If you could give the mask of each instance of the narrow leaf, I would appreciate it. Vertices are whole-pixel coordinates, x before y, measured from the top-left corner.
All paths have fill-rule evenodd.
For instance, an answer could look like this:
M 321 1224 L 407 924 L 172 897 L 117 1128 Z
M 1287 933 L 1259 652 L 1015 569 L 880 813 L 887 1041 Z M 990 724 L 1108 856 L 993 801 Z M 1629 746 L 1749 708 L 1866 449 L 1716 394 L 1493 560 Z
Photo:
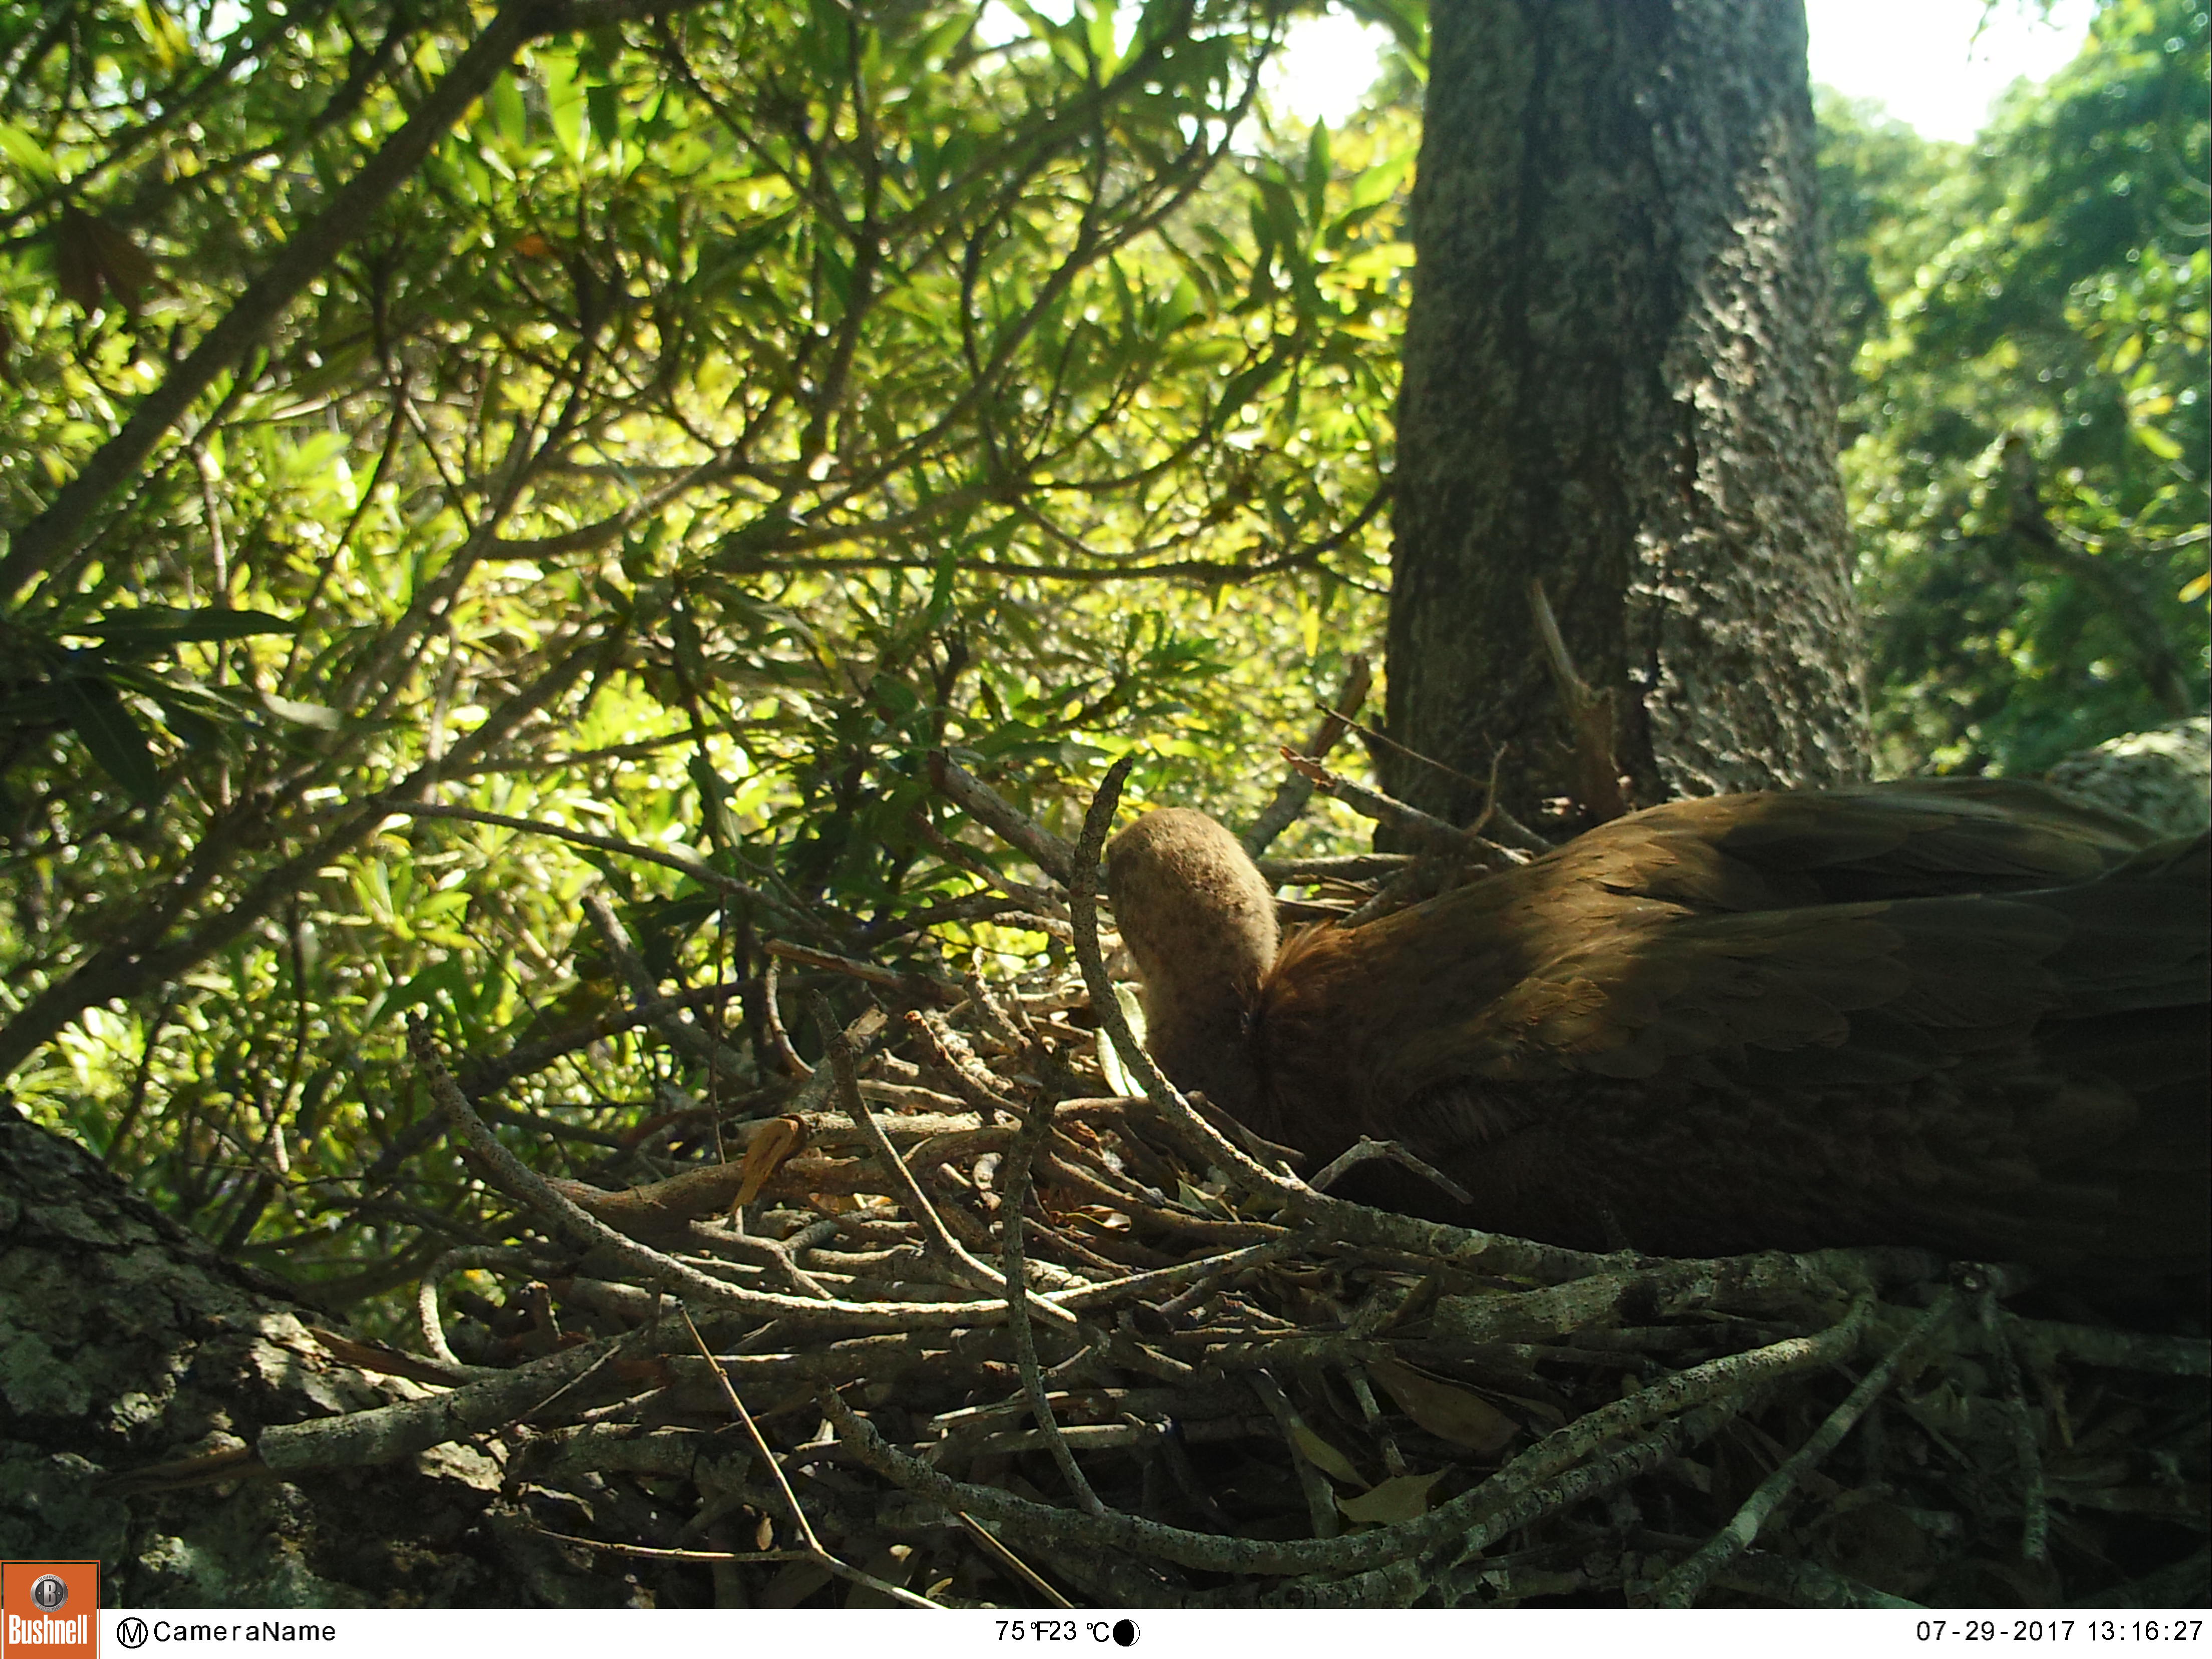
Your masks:
M 142 805 L 151 806 L 159 800 L 163 791 L 155 760 L 145 732 L 125 705 L 113 686 L 103 678 L 65 674 L 56 681 L 54 688 L 70 724 L 96 763 Z

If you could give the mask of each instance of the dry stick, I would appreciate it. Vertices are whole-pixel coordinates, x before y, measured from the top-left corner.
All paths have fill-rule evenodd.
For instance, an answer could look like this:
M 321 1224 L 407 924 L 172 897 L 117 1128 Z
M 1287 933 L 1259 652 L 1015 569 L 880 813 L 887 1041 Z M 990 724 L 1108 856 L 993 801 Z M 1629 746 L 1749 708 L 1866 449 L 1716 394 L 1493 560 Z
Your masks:
M 800 1534 L 807 1556 L 834 1574 L 866 1586 L 905 1605 L 934 1608 L 939 1605 L 846 1564 L 823 1546 L 781 1466 L 720 1364 L 697 1329 L 687 1310 L 679 1305 L 677 1310 L 702 1355 L 714 1372 L 728 1405 L 743 1423 L 758 1454 L 769 1470 Z
M 1034 1058 L 1038 1051 L 1038 1040 L 1034 1027 L 1018 1006 L 1010 1007 L 999 998 L 980 973 L 971 970 L 963 975 L 962 983 L 980 1024 L 1012 1054 Z
M 900 1158 L 860 1092 L 853 1060 L 853 1034 L 882 1016 L 872 1010 L 848 1031 L 840 1031 L 825 1000 L 817 993 L 811 1000 L 811 1012 L 825 1036 L 830 1066 L 842 1106 L 861 1132 L 877 1161 L 893 1179 L 923 1235 L 926 1249 L 965 1283 L 1014 1295 L 996 1271 L 974 1256 L 954 1238 L 906 1162 Z M 1042 1300 L 1035 1291 L 1027 1291 L 1027 1305 L 1042 1310 L 1048 1318 L 1066 1328 L 1079 1328 L 1080 1322 L 1065 1307 Z
M 1018 849 L 1054 878 L 1066 882 L 1073 851 L 1065 841 L 1042 828 L 939 750 L 927 756 L 927 767 L 932 786 Z
M 788 1242 L 710 1228 L 702 1223 L 692 1222 L 690 1230 L 694 1242 L 731 1258 L 748 1255 L 763 1259 L 782 1274 L 786 1281 L 805 1293 L 821 1300 L 832 1300 L 832 1293 L 800 1267 Z
M 1847 1358 L 1863 1337 L 1870 1298 L 1863 1298 L 1844 1321 L 1825 1331 L 1717 1359 L 1672 1376 L 1556 1431 L 1475 1488 L 1419 1518 L 1334 1540 L 1273 1540 L 1229 1537 L 1189 1530 L 1112 1510 L 1093 1516 L 1024 1498 L 1000 1489 L 960 1481 L 895 1448 L 830 1389 L 817 1391 L 818 1403 L 851 1455 L 891 1483 L 953 1509 L 964 1508 L 1059 1544 L 1128 1550 L 1201 1571 L 1281 1575 L 1363 1572 L 1437 1548 L 1473 1555 L 1514 1529 L 1638 1474 L 1717 1429 L 1746 1407 L 1761 1389 L 1785 1376 Z M 1611 1443 L 1661 1418 L 1662 1427 L 1604 1456 L 1592 1469 L 1577 1468 Z
M 596 890 L 585 894 L 582 903 L 586 916 L 610 957 L 629 985 L 634 997 L 641 1003 L 659 999 L 659 988 L 648 965 L 636 950 L 603 893 Z M 679 1013 L 672 1012 L 654 1025 L 672 1047 L 707 1066 L 709 1075 L 743 1075 L 744 1059 Z
M 789 1074 L 802 1079 L 811 1079 L 816 1069 L 803 1060 L 791 1042 L 777 1006 L 781 961 L 774 952 L 764 952 L 766 964 L 764 972 L 763 1016 L 774 1050 Z
M 1071 1610 L 1074 1605 L 965 1510 L 955 1511 L 955 1519 L 999 1565 L 1015 1575 L 1055 1607 Z
M 2040 1365 L 2063 1357 L 2103 1367 L 2179 1376 L 2212 1376 L 2212 1343 L 2203 1339 L 2136 1333 L 2055 1322 L 2027 1319 L 2008 1312 L 2007 1324 L 2014 1342 Z
M 495 1374 L 495 1369 L 471 1366 L 453 1354 L 444 1333 L 439 1309 L 437 1286 L 445 1275 L 458 1269 L 491 1267 L 518 1267 L 526 1272 L 539 1273 L 551 1270 L 553 1264 L 543 1262 L 529 1252 L 505 1247 L 470 1246 L 449 1249 L 430 1264 L 418 1282 L 416 1304 L 418 1322 L 426 1346 L 441 1364 L 467 1376 L 482 1376 Z
M 646 1282 L 667 1286 L 701 1304 L 757 1319 L 781 1319 L 805 1326 L 848 1325 L 881 1333 L 1000 1323 L 1006 1315 L 1002 1299 L 943 1303 L 822 1301 L 744 1288 L 714 1277 L 629 1238 L 590 1215 L 499 1144 L 448 1074 L 431 1042 L 427 1024 L 416 1016 L 409 1023 L 409 1049 L 448 1124 L 505 1192 L 526 1202 L 573 1236 L 607 1251 Z
M 904 1018 L 908 1029 L 921 1041 L 963 1102 L 981 1112 L 987 1123 L 998 1115 L 1019 1122 L 1024 1115 L 1019 1104 L 992 1087 L 991 1075 L 977 1062 L 963 1041 L 939 1019 L 919 1011 L 909 1011 Z
M 1080 1310 L 1128 1299 L 1140 1300 L 1166 1290 L 1185 1294 L 1203 1290 L 1218 1280 L 1294 1254 L 1315 1243 L 1317 1235 L 1307 1231 L 1284 1235 L 1255 1245 L 1069 1290 L 1057 1298 L 1062 1306 Z
M 946 1006 L 961 1000 L 961 988 L 949 981 L 918 973 L 904 973 L 854 958 L 773 938 L 763 942 L 763 949 L 771 956 L 833 972 L 875 988 Z
M 1325 1191 L 1346 1173 L 1360 1164 L 1378 1159 L 1394 1162 L 1425 1179 L 1464 1206 L 1474 1203 L 1474 1196 L 1455 1180 L 1423 1161 L 1397 1142 L 1377 1140 L 1363 1133 L 1358 1143 L 1315 1175 L 1309 1183 L 1317 1190 Z
M 638 1349 L 646 1339 L 636 1331 L 625 1337 L 564 1349 L 539 1360 L 423 1399 L 265 1428 L 256 1439 L 255 1449 L 263 1468 L 284 1475 L 315 1469 L 365 1467 L 395 1461 L 468 1436 L 501 1429 L 539 1409 L 624 1352 Z
M 537 1536 L 602 1553 L 638 1559 L 712 1564 L 759 1564 L 798 1561 L 817 1561 L 817 1558 L 804 1549 L 738 1552 L 690 1549 L 613 1542 L 566 1534 L 534 1525 L 529 1529 Z
M 1410 1471 L 1401 1449 L 1384 1420 L 1370 1381 L 1364 1366 L 1357 1362 L 1347 1362 L 1339 1368 L 1360 1410 L 1364 1425 L 1376 1436 L 1383 1456 L 1386 1474 L 1390 1478 L 1405 1477 Z
M 1093 1516 L 1106 1510 L 1077 1462 L 1055 1418 L 1041 1372 L 1023 1286 L 1027 1284 L 1023 1250 L 1024 1206 L 1030 1191 L 1035 1152 L 1053 1126 L 1053 1105 L 1048 1099 L 1032 1108 L 1006 1153 L 1002 1168 L 1002 1200 L 1000 1206 L 1002 1270 L 1007 1289 L 1008 1326 L 1024 1389 L 1032 1414 L 1054 1461 L 1081 1509 Z
M 1531 577 L 1527 589 L 1545 654 L 1573 735 L 1581 781 L 1581 805 L 1601 822 L 1620 817 L 1627 809 L 1620 790 L 1618 763 L 1612 747 L 1615 700 L 1611 691 L 1597 692 L 1581 679 L 1574 666 L 1540 578 Z
M 1333 708 L 1326 711 L 1304 747 L 1304 755 L 1315 762 L 1322 762 L 1351 727 L 1351 720 L 1363 706 L 1371 685 L 1371 666 L 1365 654 L 1355 654 L 1350 661 L 1346 679 Z M 1299 816 L 1315 792 L 1312 781 L 1296 772 L 1280 783 L 1273 797 L 1241 840 L 1246 854 L 1255 860 Z
M 1307 1506 L 1313 1535 L 1316 1540 L 1333 1540 L 1341 1532 L 1334 1491 L 1309 1454 L 1301 1432 L 1312 1433 L 1279 1384 L 1263 1367 L 1248 1373 L 1246 1379 L 1272 1415 L 1287 1448 Z
M 468 1382 L 471 1376 L 488 1376 L 501 1374 L 495 1367 L 478 1371 L 465 1366 L 447 1367 L 399 1349 L 373 1341 L 343 1335 L 311 1324 L 305 1328 L 319 1346 L 343 1363 L 361 1370 L 448 1389 Z
M 2022 1477 L 2022 1557 L 2033 1563 L 2046 1558 L 2049 1513 L 2044 1472 L 2036 1437 L 2034 1420 L 2025 1398 L 2019 1364 L 2005 1329 L 1996 1286 L 1984 1285 L 1978 1297 L 1978 1316 L 2006 1391 L 2008 1410 Z
M 485 1101 L 514 1079 L 532 1074 L 574 1050 L 641 1025 L 653 1024 L 678 1010 L 743 994 L 748 982 L 734 981 L 623 1009 L 613 1009 L 590 1022 L 512 1048 L 496 1059 L 475 1062 L 463 1068 L 458 1080 L 471 1100 Z M 358 1178 L 363 1190 L 379 1187 L 439 1133 L 441 1120 L 433 1115 L 417 1121 L 392 1139 Z
M 1379 730 L 1354 720 L 1347 723 L 1371 745 L 1386 748 L 1457 781 L 1475 785 L 1484 790 L 1486 805 L 1474 823 L 1466 827 L 1472 831 L 1496 826 L 1497 839 L 1510 846 L 1537 854 L 1553 850 L 1553 842 L 1522 823 L 1497 799 L 1497 772 L 1504 750 L 1501 748 L 1493 754 L 1487 779 L 1477 779 L 1423 752 L 1395 741 Z
M 1906 1610 L 1925 1610 L 1925 1605 L 1888 1595 L 1803 1558 L 1784 1558 L 1752 1550 L 1731 1563 L 1719 1576 L 1719 1582 L 1733 1589 L 1747 1590 L 1794 1607 L 1880 1607 Z
M 519 1043 L 496 1059 L 477 1062 L 463 1069 L 458 1079 L 471 1098 L 480 1099 L 516 1078 L 538 1072 L 568 1054 L 641 1024 L 654 1024 L 681 1011 L 742 997 L 756 981 L 740 980 L 724 981 L 623 1008 L 615 1008 L 582 1025 L 566 1029 L 527 1043 Z
M 1905 1360 L 1952 1315 L 1957 1294 L 1947 1286 L 1935 1302 L 1819 1427 L 1742 1504 L 1728 1525 L 1663 1578 L 1652 1594 L 1655 1606 L 1685 1607 L 1690 1606 L 1718 1572 L 1755 1540 L 1763 1524 L 1887 1390 Z
M 1310 885 L 1334 880 L 1353 882 L 1383 878 L 1397 874 L 1416 860 L 1412 854 L 1370 853 L 1297 859 L 1262 859 L 1255 861 L 1264 878 L 1273 885 L 1292 884 Z
M 1322 791 L 1364 817 L 1414 838 L 1426 851 L 1457 858 L 1504 851 L 1480 837 L 1285 749 L 1280 751 L 1285 762 Z
M 910 812 L 906 822 L 909 830 L 949 863 L 956 865 L 985 883 L 988 887 L 1045 916 L 1059 918 L 1062 907 L 1057 896 L 1045 889 L 1011 878 L 995 870 L 981 854 L 939 831 L 921 811 Z

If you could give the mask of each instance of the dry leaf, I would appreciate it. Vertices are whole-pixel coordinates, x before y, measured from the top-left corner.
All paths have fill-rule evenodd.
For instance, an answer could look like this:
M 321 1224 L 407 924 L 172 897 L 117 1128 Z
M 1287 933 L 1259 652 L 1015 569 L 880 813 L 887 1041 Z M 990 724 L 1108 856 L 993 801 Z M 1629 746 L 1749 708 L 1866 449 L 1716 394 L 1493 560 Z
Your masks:
M 740 1207 L 751 1203 L 781 1164 L 806 1144 L 806 1128 L 802 1120 L 788 1115 L 769 1121 L 755 1133 L 747 1149 L 743 1165 L 744 1177 L 735 1203 Z
M 1291 1437 L 1300 1451 L 1317 1468 L 1334 1479 L 1364 1488 L 1368 1486 L 1350 1460 L 1340 1451 L 1302 1422 L 1295 1425 L 1291 1431 Z
M 1339 1510 L 1355 1524 L 1385 1525 L 1417 1519 L 1429 1510 L 1429 1494 L 1445 1472 L 1441 1470 L 1427 1474 L 1407 1474 L 1389 1478 L 1370 1491 L 1348 1498 L 1340 1496 L 1336 1500 Z
M 1427 1376 L 1395 1360 L 1377 1360 L 1368 1363 L 1368 1372 L 1419 1426 L 1440 1438 L 1486 1454 L 1498 1450 L 1510 1439 L 1519 1425 L 1510 1418 L 1468 1389 Z
M 135 317 L 141 291 L 155 279 L 152 261 L 129 236 L 98 216 L 75 207 L 64 207 L 54 232 L 58 285 L 64 295 L 88 311 L 106 295 Z

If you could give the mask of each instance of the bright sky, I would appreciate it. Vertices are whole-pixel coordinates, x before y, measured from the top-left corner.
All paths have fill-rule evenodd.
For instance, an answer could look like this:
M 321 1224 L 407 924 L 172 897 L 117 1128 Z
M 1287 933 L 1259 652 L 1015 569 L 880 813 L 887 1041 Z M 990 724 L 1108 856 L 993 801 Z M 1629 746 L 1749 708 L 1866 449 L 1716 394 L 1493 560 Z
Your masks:
M 1982 0 L 1807 0 L 1812 77 L 1853 98 L 1872 98 L 1928 137 L 1964 141 L 1976 136 L 1994 98 L 2018 78 L 2044 79 L 2076 55 L 2095 10 L 2094 0 L 2054 0 L 2047 24 L 2022 0 L 1998 0 L 1978 42 L 1974 34 L 1986 10 Z M 1294 25 L 1273 90 L 1301 117 L 1339 122 L 1352 111 L 1372 80 L 1381 33 L 1334 13 Z

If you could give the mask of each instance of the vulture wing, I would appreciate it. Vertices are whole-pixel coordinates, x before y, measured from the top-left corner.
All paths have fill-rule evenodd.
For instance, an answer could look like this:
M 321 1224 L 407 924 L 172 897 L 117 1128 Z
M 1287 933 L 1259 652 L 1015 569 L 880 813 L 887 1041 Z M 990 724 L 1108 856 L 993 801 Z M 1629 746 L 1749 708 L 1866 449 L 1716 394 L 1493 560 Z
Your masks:
M 1476 1193 L 1472 1223 L 1571 1243 L 1687 1253 L 1897 1242 L 2091 1269 L 2123 1263 L 2201 1273 L 2207 1249 L 2207 861 L 2204 841 L 2156 845 L 2140 827 L 2030 786 L 1979 783 L 1737 797 L 1676 804 L 1606 825 L 1528 868 L 1478 883 L 1364 929 L 1317 929 L 1291 940 L 1263 994 L 1257 1020 L 1279 1137 L 1320 1153 L 1362 1133 L 1399 1139 Z

